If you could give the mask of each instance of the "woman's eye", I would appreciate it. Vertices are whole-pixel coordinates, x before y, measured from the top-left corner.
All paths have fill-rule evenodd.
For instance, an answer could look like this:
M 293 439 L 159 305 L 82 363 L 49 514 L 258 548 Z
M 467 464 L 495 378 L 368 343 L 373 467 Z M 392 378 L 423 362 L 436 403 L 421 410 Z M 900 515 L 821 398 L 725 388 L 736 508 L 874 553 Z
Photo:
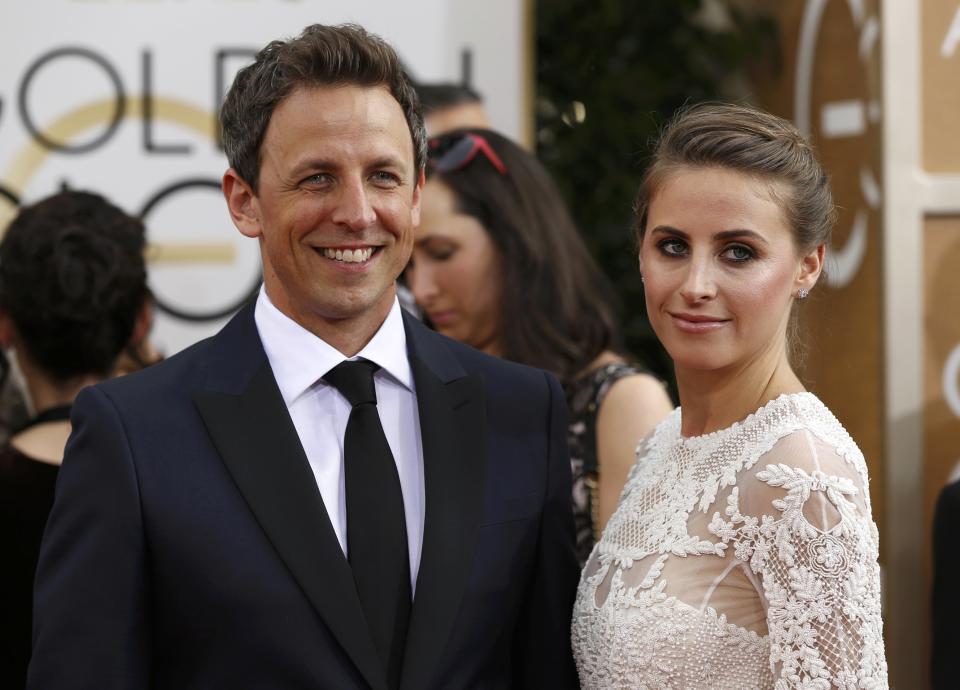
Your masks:
M 743 245 L 733 245 L 724 250 L 724 257 L 735 262 L 742 262 L 750 260 L 754 257 L 754 253 L 750 248 Z
M 684 243 L 678 239 L 674 238 L 670 238 L 662 241 L 658 244 L 658 248 L 665 254 L 669 256 L 679 256 L 686 253 L 686 247 Z
M 442 249 L 438 249 L 430 252 L 430 258 L 435 261 L 445 261 L 451 258 L 456 251 L 452 248 L 444 248 Z

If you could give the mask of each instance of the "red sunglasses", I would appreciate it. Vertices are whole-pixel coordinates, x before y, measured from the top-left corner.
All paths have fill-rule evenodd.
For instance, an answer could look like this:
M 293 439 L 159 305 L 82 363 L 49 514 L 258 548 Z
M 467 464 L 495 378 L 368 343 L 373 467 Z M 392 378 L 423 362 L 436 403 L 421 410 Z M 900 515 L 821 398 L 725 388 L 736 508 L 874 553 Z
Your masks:
M 485 138 L 478 134 L 468 133 L 461 135 L 431 139 L 428 145 L 431 167 L 433 171 L 444 173 L 460 170 L 468 165 L 480 151 L 497 170 L 502 175 L 507 175 L 507 168 Z

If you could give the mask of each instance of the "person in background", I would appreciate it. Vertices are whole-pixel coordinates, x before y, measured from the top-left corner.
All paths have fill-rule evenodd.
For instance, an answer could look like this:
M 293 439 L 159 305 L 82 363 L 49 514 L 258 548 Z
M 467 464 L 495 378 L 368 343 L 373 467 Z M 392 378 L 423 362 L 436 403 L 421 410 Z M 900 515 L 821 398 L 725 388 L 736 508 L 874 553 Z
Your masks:
M 481 96 L 475 91 L 464 84 L 447 83 L 421 84 L 415 85 L 424 115 L 424 123 L 427 135 L 431 137 L 453 130 L 470 127 L 489 128 L 490 124 Z M 405 283 L 401 282 L 397 284 L 398 297 L 402 307 L 418 318 L 422 318 L 422 313 Z
M 143 337 L 146 325 L 141 318 L 148 295 L 144 257 L 144 225 L 96 194 L 68 190 L 22 209 L 10 226 L 0 246 L 0 342 L 6 353 L 4 376 L 14 365 L 19 373 L 32 415 L 0 449 L 0 538 L 4 561 L 0 574 L 0 687 L 24 688 L 30 651 L 32 586 L 43 529 L 53 500 L 55 482 L 71 426 L 69 420 L 71 406 L 80 389 L 113 375 L 120 352 Z
M 482 98 L 478 93 L 466 85 L 450 83 L 439 83 L 435 84 L 417 84 L 416 88 L 423 110 L 425 127 L 428 136 L 433 137 L 453 130 L 470 127 L 479 128 L 490 128 L 490 123 Z
M 960 521 L 960 481 L 954 481 L 943 488 L 937 500 L 933 524 L 933 566 L 931 688 L 935 690 L 945 690 L 956 687 L 956 654 L 960 647 L 960 631 L 957 624 L 960 613 L 960 553 L 957 548 L 956 534 Z
M 627 358 L 622 351 L 611 289 L 586 249 L 551 178 L 536 159 L 510 140 L 487 129 L 460 130 L 431 140 L 427 182 L 424 189 L 422 214 L 405 280 L 430 323 L 440 332 L 491 354 L 551 371 L 563 384 L 570 413 L 568 441 L 573 474 L 573 507 L 577 530 L 577 552 L 581 565 L 585 562 L 602 527 L 612 512 L 633 462 L 636 445 L 673 407 L 662 383 Z
M 882 632 L 878 535 L 872 516 L 866 463 L 857 445 L 826 406 L 803 386 L 790 363 L 790 324 L 799 306 L 817 284 L 836 217 L 829 181 L 811 146 L 790 122 L 747 106 L 703 103 L 680 112 L 664 132 L 635 202 L 641 269 L 650 324 L 674 362 L 681 405 L 644 440 L 620 502 L 581 577 L 572 629 L 573 646 L 584 690 L 636 687 L 719 688 L 887 688 L 887 673 Z

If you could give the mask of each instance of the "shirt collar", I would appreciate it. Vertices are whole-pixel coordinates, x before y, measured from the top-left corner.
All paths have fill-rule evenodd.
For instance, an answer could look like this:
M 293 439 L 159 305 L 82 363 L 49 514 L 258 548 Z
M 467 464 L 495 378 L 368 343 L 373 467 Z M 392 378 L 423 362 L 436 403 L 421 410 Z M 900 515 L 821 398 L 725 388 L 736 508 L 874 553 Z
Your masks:
M 255 307 L 255 323 L 282 396 L 288 406 L 309 389 L 332 368 L 345 360 L 361 358 L 374 362 L 388 375 L 409 390 L 413 390 L 411 369 L 407 355 L 406 338 L 399 301 L 395 298 L 386 319 L 365 347 L 354 358 L 349 358 L 284 314 L 270 300 L 262 286 Z

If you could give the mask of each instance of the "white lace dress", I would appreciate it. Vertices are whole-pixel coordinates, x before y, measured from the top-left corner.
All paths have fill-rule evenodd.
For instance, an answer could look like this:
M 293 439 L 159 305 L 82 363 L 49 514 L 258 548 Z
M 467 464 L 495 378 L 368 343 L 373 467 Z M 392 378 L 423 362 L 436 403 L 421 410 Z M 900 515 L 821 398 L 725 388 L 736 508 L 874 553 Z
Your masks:
M 683 438 L 680 433 L 680 409 L 676 410 L 642 442 L 618 506 L 584 569 L 573 614 L 572 641 L 583 689 L 745 689 L 750 688 L 863 689 L 888 688 L 881 624 L 877 529 L 872 521 L 866 467 L 861 451 L 829 410 L 811 393 L 783 395 L 738 424 L 701 437 Z

